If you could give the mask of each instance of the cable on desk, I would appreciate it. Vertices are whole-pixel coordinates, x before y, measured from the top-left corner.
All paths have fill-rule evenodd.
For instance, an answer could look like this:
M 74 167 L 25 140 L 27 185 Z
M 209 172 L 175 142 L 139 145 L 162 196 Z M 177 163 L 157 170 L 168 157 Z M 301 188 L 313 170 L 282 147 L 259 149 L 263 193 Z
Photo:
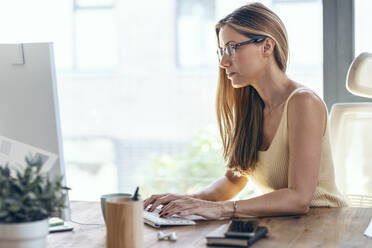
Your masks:
M 101 226 L 106 224 L 100 223 L 102 224 L 90 223 L 82 223 L 75 221 L 71 219 L 71 223 L 72 222 L 76 224 L 83 225 L 98 225 Z
M 100 226 L 105 225 L 105 223 L 99 223 L 101 224 L 93 223 L 83 223 L 75 221 L 71 218 L 72 212 L 73 212 L 70 208 L 70 222 L 81 225 L 85 225 Z

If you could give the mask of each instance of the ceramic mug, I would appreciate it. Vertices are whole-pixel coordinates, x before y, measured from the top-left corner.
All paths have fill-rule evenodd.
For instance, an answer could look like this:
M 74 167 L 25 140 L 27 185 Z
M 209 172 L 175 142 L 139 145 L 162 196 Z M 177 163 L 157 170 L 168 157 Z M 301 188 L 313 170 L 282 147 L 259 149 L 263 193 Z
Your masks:
M 132 195 L 127 193 L 114 193 L 110 194 L 106 194 L 102 195 L 100 199 L 101 201 L 101 208 L 105 223 L 106 223 L 106 200 L 111 198 L 115 198 L 128 197 L 128 198 L 132 197 Z

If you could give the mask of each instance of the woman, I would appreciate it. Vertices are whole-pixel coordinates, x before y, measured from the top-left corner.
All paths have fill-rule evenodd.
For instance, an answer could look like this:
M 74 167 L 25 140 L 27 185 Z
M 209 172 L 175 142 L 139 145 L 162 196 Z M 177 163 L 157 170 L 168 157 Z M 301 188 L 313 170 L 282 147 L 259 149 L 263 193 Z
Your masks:
M 199 215 L 209 219 L 216 219 L 224 217 L 274 216 L 306 213 L 310 207 L 342 207 L 348 205 L 335 184 L 334 171 L 329 139 L 326 105 L 315 93 L 290 79 L 285 74 L 288 55 L 288 43 L 286 30 L 280 18 L 268 8 L 258 2 L 241 7 L 218 22 L 216 26 L 220 67 L 216 106 L 218 119 L 224 150 L 224 157 L 227 162 L 227 169 L 225 175 L 197 194 L 189 195 L 168 194 L 154 195 L 145 200 L 144 207 L 151 205 L 148 211 L 153 211 L 157 206 L 162 205 L 161 216 L 166 217 L 176 214 L 180 216 Z M 249 178 L 260 187 L 264 194 L 247 200 L 231 201 L 247 184 Z

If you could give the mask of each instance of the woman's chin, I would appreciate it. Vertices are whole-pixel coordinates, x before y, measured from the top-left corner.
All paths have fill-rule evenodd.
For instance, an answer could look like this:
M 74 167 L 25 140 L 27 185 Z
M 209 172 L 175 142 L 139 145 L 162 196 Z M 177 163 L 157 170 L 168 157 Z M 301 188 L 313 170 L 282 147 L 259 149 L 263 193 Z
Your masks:
M 235 88 L 240 88 L 245 87 L 249 85 L 249 83 L 245 82 L 239 82 L 232 80 L 231 79 L 232 87 Z

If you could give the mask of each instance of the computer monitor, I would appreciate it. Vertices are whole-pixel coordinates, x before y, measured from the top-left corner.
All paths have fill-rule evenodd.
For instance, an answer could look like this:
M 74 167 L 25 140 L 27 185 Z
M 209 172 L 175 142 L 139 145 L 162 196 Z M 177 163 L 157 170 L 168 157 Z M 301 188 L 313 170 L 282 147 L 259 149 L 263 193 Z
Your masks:
M 58 175 L 63 175 L 63 185 L 66 185 L 61 132 L 54 60 L 53 47 L 52 43 L 29 43 L 25 44 L 0 44 L 0 135 L 41 149 L 57 155 L 59 157 L 48 172 L 49 176 L 53 178 Z M 69 202 L 67 194 L 66 204 L 68 207 L 61 212 L 59 216 L 68 221 L 70 220 Z

